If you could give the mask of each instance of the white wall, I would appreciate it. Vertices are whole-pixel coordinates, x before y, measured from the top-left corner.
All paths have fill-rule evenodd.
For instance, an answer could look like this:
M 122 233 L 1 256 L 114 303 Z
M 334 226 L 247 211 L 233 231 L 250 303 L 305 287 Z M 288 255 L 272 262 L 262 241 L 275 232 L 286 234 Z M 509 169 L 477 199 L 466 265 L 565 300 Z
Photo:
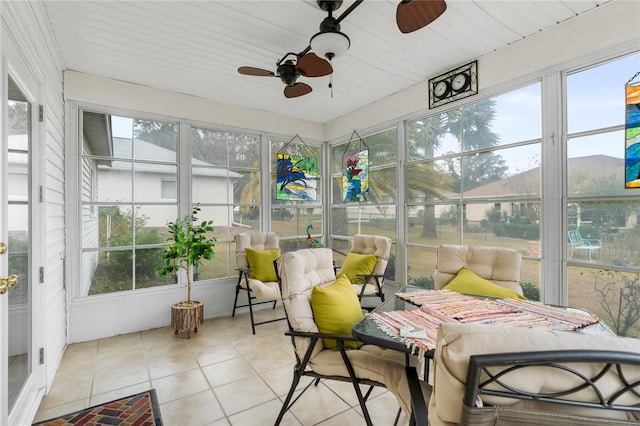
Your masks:
M 288 135 L 303 134 L 309 139 L 324 140 L 324 129 L 322 124 L 307 122 L 263 111 L 220 103 L 193 96 L 159 90 L 148 87 L 67 70 L 65 74 L 65 100 L 98 105 L 106 105 L 114 107 L 206 122 L 277 134 Z
M 45 114 L 38 143 L 43 143 L 33 148 L 40 155 L 32 161 L 44 183 L 44 202 L 36 209 L 45 213 L 41 223 L 45 230 L 44 235 L 37 235 L 35 243 L 44 254 L 43 264 L 45 273 L 43 284 L 35 284 L 40 286 L 40 300 L 34 300 L 36 309 L 41 309 L 38 332 L 34 337 L 40 346 L 45 347 L 45 385 L 50 386 L 66 344 L 66 305 L 64 275 L 64 262 L 66 257 L 65 224 L 65 157 L 63 85 L 62 78 L 63 63 L 47 22 L 47 17 L 42 4 L 37 2 L 2 2 L 1 12 L 3 26 L 19 50 L 22 57 L 33 74 L 40 82 L 43 89 L 41 96 Z M 25 418 L 29 418 L 32 413 L 19 413 Z M 33 410 L 37 409 L 39 401 L 34 401 Z

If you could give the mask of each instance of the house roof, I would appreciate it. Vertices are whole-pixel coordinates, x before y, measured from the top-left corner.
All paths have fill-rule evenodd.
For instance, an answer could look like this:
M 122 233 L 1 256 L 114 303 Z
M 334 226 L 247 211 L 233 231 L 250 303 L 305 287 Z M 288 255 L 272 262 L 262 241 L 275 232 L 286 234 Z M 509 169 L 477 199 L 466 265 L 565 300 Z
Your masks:
M 535 197 L 539 196 L 540 186 L 540 167 L 536 167 L 531 169 L 479 187 L 464 192 L 465 198 L 484 198 L 494 196 L 506 197 L 511 196 L 530 196 Z M 601 179 L 607 177 L 617 177 L 616 173 L 619 173 L 620 188 L 624 188 L 624 159 L 603 155 L 593 155 L 589 156 L 577 157 L 568 159 L 567 169 L 569 176 L 583 175 L 595 180 Z
M 176 175 L 177 172 L 176 167 L 169 164 L 157 164 L 163 162 L 168 163 L 177 162 L 176 152 L 149 142 L 139 139 L 134 139 L 134 147 L 133 158 L 140 160 L 151 160 L 158 163 L 136 162 L 135 167 L 136 172 L 140 172 Z M 193 158 L 191 164 L 193 168 L 192 175 L 197 176 L 240 178 L 242 175 L 233 171 L 229 171 L 225 168 L 214 167 L 209 163 Z M 113 139 L 113 158 L 132 159 L 132 139 L 115 137 Z M 108 168 L 115 170 L 131 170 L 131 166 L 129 162 L 112 160 Z M 104 163 L 101 167 L 107 167 Z

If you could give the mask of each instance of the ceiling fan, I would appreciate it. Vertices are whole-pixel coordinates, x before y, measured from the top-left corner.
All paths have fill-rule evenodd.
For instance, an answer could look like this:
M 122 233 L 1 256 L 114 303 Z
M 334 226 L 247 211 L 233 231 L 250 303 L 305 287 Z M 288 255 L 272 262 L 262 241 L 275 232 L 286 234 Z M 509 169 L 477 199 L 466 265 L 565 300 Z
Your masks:
M 238 67 L 238 72 L 245 75 L 258 76 L 279 77 L 285 85 L 284 94 L 286 98 L 293 98 L 305 95 L 311 92 L 312 88 L 308 84 L 296 81 L 300 76 L 311 77 L 319 77 L 332 74 L 333 70 L 330 61 L 348 50 L 350 43 L 348 36 L 340 31 L 340 23 L 365 0 L 356 0 L 338 17 L 333 17 L 333 12 L 340 8 L 344 0 L 317 0 L 318 6 L 329 14 L 320 24 L 320 31 L 311 38 L 309 46 L 298 54 L 288 53 L 276 63 L 276 72 L 248 66 Z M 408 33 L 415 31 L 429 24 L 439 17 L 446 9 L 446 4 L 444 0 L 401 0 L 396 9 L 396 22 L 401 32 Z
M 278 77 L 285 85 L 284 94 L 286 98 L 295 98 L 309 93 L 313 90 L 308 84 L 296 81 L 300 76 L 311 77 L 320 77 L 328 75 L 332 73 L 333 69 L 330 63 L 326 60 L 319 57 L 308 49 L 296 54 L 291 52 L 284 55 L 276 64 L 277 67 L 275 72 L 260 68 L 245 66 L 238 68 L 238 72 L 245 75 L 255 76 Z

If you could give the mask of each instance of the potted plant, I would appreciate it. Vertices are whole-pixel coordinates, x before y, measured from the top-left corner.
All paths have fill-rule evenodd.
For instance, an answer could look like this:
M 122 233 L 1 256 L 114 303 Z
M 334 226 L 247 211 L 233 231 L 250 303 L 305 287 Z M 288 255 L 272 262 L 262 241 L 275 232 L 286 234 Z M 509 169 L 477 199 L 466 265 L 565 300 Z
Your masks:
M 192 329 L 197 333 L 197 327 L 203 324 L 204 316 L 202 303 L 198 301 L 191 301 L 192 272 L 205 260 L 213 259 L 216 238 L 206 234 L 214 231 L 213 222 L 209 220 L 198 223 L 197 215 L 200 211 L 199 206 L 194 206 L 191 214 L 187 215 L 182 219 L 167 223 L 168 229 L 171 236 L 167 240 L 172 242 L 163 252 L 164 265 L 156 269 L 157 276 L 164 277 L 170 274 L 177 274 L 181 270 L 185 270 L 187 281 L 187 300 L 174 304 L 171 309 L 171 327 L 175 329 L 175 335 L 180 331 L 187 331 L 188 338 Z

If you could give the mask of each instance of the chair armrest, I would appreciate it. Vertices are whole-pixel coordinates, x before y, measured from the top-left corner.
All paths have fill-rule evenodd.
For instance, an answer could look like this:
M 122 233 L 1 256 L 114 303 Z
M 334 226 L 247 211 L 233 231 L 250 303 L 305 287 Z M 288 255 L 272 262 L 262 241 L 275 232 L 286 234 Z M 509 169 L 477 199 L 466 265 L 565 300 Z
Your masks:
M 315 338 L 326 339 L 330 339 L 346 341 L 360 341 L 354 337 L 350 335 L 336 334 L 323 333 L 315 332 L 305 332 L 290 330 L 285 331 L 285 336 L 300 337 Z
M 357 274 L 355 275 L 367 278 L 375 277 L 376 278 L 385 278 L 385 274 L 380 274 L 371 273 L 367 274 Z
M 583 239 L 583 241 L 590 244 L 593 243 L 598 243 L 598 245 L 601 245 L 601 240 L 599 239 Z
M 636 353 L 610 350 L 559 350 L 475 355 L 470 356 L 463 402 L 467 407 L 475 407 L 477 396 L 488 395 L 506 398 L 534 401 L 593 408 L 640 412 L 640 407 L 623 402 L 628 395 L 633 402 L 637 395 L 632 386 L 626 384 L 634 381 L 633 377 L 628 375 L 640 367 L 640 354 Z M 562 371 L 564 375 L 571 375 L 572 380 L 566 380 L 566 386 L 560 386 L 556 383 L 554 392 L 536 393 L 527 388 L 524 382 L 521 387 L 509 382 L 509 374 L 516 375 L 524 369 L 531 368 L 538 373 L 541 366 Z M 587 387 L 591 388 L 594 394 L 600 397 L 585 401 L 580 391 Z M 592 364 L 592 376 L 585 375 L 577 366 L 581 364 Z M 614 377 L 620 388 L 615 392 L 605 389 L 610 386 Z

